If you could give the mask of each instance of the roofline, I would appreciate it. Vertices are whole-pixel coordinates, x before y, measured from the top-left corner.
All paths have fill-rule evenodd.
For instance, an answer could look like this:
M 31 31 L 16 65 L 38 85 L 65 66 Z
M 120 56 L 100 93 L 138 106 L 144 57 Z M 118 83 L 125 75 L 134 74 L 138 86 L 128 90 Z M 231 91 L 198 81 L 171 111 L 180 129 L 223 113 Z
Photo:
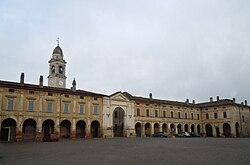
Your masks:
M 107 96 L 107 95 L 96 93 L 88 91 L 80 90 L 72 91 L 71 89 L 63 88 L 59 88 L 46 86 L 42 86 L 38 85 L 30 84 L 25 83 L 23 84 L 16 82 L 4 81 L 0 80 L 0 87 L 13 88 L 21 89 L 32 90 L 41 91 L 57 93 L 69 94 L 76 95 L 87 95 L 99 97 L 103 97 Z

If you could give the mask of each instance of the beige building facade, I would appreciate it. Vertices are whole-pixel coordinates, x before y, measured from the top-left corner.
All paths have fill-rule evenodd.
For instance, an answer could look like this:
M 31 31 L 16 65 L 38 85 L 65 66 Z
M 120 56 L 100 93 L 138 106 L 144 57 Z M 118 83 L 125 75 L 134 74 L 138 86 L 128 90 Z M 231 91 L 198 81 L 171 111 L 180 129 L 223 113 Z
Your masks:
M 240 104 L 236 103 L 235 99 L 220 99 L 218 96 L 215 102 L 212 98 L 207 102 L 201 103 L 189 102 L 188 98 L 185 102 L 154 99 L 151 93 L 148 98 L 134 96 L 126 92 L 117 92 L 111 95 L 107 95 L 80 90 L 76 89 L 76 81 L 74 80 L 70 89 L 66 89 L 66 63 L 62 50 L 58 44 L 52 54 L 49 64 L 48 86 L 44 85 L 42 76 L 40 76 L 38 85 L 25 83 L 23 72 L 20 77 L 20 82 L 0 81 L 0 109 L 1 141 L 25 141 L 27 140 L 38 141 L 42 140 L 43 136 L 49 133 L 55 133 L 61 138 L 72 138 L 117 137 L 149 137 L 153 134 L 161 131 L 170 133 L 191 132 L 195 132 L 203 134 L 210 137 L 222 136 L 227 137 L 239 137 L 250 136 L 250 107 L 246 101 Z

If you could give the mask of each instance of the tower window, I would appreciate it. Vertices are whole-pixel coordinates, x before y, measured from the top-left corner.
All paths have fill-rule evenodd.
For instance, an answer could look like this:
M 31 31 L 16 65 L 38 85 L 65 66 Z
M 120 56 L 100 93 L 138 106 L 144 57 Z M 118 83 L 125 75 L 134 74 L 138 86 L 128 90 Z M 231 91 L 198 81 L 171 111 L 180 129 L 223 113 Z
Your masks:
M 59 66 L 59 73 L 62 74 L 63 72 L 63 67 L 61 66 Z
M 51 68 L 51 73 L 55 73 L 55 67 L 54 64 Z

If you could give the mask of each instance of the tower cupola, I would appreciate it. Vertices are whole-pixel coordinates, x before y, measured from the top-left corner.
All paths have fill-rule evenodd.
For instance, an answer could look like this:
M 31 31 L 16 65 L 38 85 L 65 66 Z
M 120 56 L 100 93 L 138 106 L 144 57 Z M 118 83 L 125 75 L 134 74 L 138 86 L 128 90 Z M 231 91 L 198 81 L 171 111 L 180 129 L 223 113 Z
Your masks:
M 49 71 L 48 82 L 48 86 L 54 87 L 65 88 L 66 88 L 66 78 L 68 78 L 64 75 L 66 75 L 66 62 L 63 57 L 63 52 L 60 46 L 59 45 L 59 40 L 57 40 L 58 44 L 57 45 L 54 49 L 52 54 L 52 58 L 48 61 L 49 65 Z

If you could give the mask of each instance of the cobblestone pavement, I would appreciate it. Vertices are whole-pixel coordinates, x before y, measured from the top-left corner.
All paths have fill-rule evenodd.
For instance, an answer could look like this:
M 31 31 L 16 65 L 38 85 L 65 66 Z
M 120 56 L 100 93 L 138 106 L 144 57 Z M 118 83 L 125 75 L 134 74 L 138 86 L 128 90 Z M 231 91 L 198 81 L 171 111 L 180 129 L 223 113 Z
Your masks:
M 250 165 L 250 138 L 178 138 L 174 139 L 168 138 L 111 138 L 109 139 L 92 139 L 70 140 L 65 140 L 58 142 L 29 142 L 7 143 L 0 143 L 0 165 L 20 165 L 24 164 L 41 165 L 49 164 L 60 165 L 82 164 L 89 165 L 176 165 L 180 164 L 197 165 Z

